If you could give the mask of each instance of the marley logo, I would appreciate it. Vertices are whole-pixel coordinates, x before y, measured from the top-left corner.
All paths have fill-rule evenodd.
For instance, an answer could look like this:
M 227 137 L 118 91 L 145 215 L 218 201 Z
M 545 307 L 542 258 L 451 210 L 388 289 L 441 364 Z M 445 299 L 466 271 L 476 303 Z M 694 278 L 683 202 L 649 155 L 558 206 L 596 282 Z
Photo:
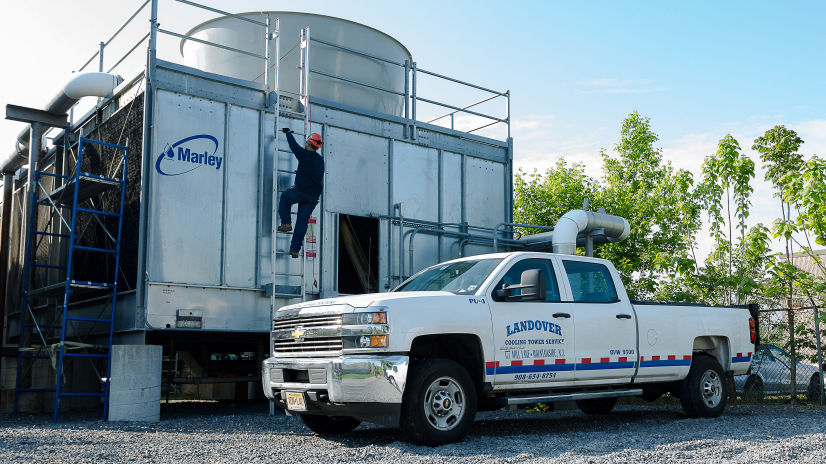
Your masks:
M 291 332 L 291 336 L 298 342 L 303 341 L 303 337 L 305 333 L 305 331 L 301 326 L 297 327 Z
M 157 158 L 155 167 L 158 173 L 165 176 L 175 176 L 184 174 L 205 166 L 220 170 L 223 164 L 223 157 L 216 155 L 219 144 L 215 137 L 205 134 L 198 134 L 179 140 L 171 145 L 167 144 L 164 150 Z

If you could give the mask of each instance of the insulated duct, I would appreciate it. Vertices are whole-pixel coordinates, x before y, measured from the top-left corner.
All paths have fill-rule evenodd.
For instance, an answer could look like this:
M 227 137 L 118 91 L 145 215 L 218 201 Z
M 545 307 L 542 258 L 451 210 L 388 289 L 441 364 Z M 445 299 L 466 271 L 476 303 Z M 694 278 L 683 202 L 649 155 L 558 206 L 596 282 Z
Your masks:
M 557 222 L 552 233 L 553 239 L 553 252 L 563 254 L 576 254 L 577 240 L 578 234 L 592 232 L 601 229 L 601 235 L 609 242 L 618 242 L 627 238 L 630 233 L 630 225 L 625 218 L 604 213 L 587 211 L 581 210 L 572 210 L 564 214 Z
M 92 72 L 78 75 L 71 79 L 46 107 L 45 111 L 56 114 L 65 114 L 77 101 L 86 96 L 106 97 L 124 80 L 119 76 L 106 73 Z M 13 173 L 28 161 L 31 126 L 27 126 L 17 137 L 14 151 L 0 162 L 0 172 L 7 173 Z

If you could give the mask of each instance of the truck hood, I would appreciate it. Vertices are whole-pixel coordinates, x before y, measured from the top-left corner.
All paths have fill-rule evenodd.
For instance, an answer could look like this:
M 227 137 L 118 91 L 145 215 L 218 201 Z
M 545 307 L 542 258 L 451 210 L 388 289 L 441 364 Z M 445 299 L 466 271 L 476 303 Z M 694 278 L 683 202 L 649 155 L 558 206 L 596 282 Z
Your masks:
M 283 307 L 278 310 L 275 317 L 278 318 L 299 313 L 303 315 L 314 314 L 345 313 L 354 312 L 356 308 L 365 308 L 371 306 L 378 306 L 386 304 L 394 300 L 412 299 L 426 297 L 458 296 L 450 292 L 436 291 L 422 291 L 420 292 L 403 292 L 363 294 L 309 301 Z

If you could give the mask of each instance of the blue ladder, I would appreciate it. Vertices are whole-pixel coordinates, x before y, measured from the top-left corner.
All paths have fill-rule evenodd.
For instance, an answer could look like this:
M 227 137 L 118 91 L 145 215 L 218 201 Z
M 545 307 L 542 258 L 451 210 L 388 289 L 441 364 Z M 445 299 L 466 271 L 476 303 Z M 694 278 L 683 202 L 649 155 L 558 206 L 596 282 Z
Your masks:
M 17 373 L 14 397 L 14 413 L 18 412 L 19 394 L 25 392 L 54 392 L 54 422 L 58 420 L 60 399 L 67 397 L 101 397 L 103 401 L 103 419 L 107 420 L 110 385 L 111 352 L 117 296 L 117 287 L 128 155 L 128 147 L 89 139 L 81 137 L 78 142 L 78 155 L 74 173 L 69 176 L 41 171 L 35 171 L 34 180 L 36 187 L 31 200 L 31 212 L 27 226 L 27 244 L 24 264 L 23 293 L 19 331 Z M 101 377 L 103 392 L 70 392 L 64 390 L 64 370 L 67 359 L 105 360 L 105 369 Z M 76 251 L 114 255 L 115 261 L 114 271 L 110 282 L 98 282 L 72 279 L 73 263 Z M 122 178 L 117 178 L 88 173 L 81 170 L 85 144 L 112 148 L 116 154 L 122 153 Z M 85 231 L 78 231 L 77 212 L 118 219 L 117 237 L 113 238 L 98 218 L 94 218 L 113 242 L 114 248 L 93 247 L 77 244 Z M 56 370 L 55 388 L 23 387 L 23 362 L 50 359 Z M 37 246 L 35 240 L 38 236 L 68 240 L 67 262 L 63 265 L 40 263 L 34 261 L 33 251 Z M 109 314 L 92 317 L 70 315 L 69 311 L 71 296 L 83 291 L 94 297 L 108 296 L 111 302 Z M 87 334 L 92 332 L 97 324 L 108 324 L 108 342 L 105 346 L 74 342 L 67 329 L 70 322 L 78 335 L 82 324 L 92 324 Z M 45 206 L 52 208 L 52 214 L 57 214 L 69 230 L 69 235 L 37 230 L 36 209 Z M 61 293 L 63 297 L 62 306 L 51 323 L 37 323 L 37 307 L 31 303 L 41 297 L 59 297 Z M 120 188 L 119 208 L 116 212 L 78 206 L 100 194 Z M 65 281 L 30 290 L 30 277 L 34 269 L 65 271 Z M 48 192 L 40 180 L 45 177 L 65 180 L 63 185 Z M 60 212 L 60 208 L 71 208 L 71 225 Z M 39 346 L 27 346 L 26 333 L 31 338 L 37 335 Z M 66 351 L 71 348 L 95 349 L 98 353 Z M 49 339 L 57 341 L 50 344 Z

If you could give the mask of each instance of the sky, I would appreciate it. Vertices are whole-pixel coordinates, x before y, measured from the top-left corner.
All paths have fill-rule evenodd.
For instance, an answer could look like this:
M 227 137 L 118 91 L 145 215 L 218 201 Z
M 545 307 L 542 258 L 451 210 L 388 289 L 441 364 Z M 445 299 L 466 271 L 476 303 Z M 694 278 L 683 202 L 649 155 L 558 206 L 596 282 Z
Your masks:
M 585 164 L 587 172 L 597 178 L 601 173 L 600 149 L 611 151 L 618 140 L 621 122 L 633 110 L 650 119 L 665 160 L 698 176 L 703 158 L 715 152 L 718 140 L 730 132 L 760 169 L 759 157 L 750 148 L 754 139 L 778 123 L 793 129 L 803 138 L 802 154 L 826 156 L 826 2 L 818 1 L 588 1 L 520 1 L 516 2 L 419 0 L 415 2 L 306 0 L 299 2 L 240 0 L 202 2 L 232 12 L 271 10 L 312 12 L 345 18 L 381 30 L 404 44 L 420 67 L 496 90 L 509 90 L 515 167 L 528 171 L 548 169 L 560 158 Z M 83 64 L 143 1 L 131 0 L 7 0 L 0 22 L 4 70 L 0 75 L 0 103 L 41 107 L 63 86 L 71 72 Z M 161 27 L 182 33 L 215 15 L 167 0 L 161 0 L 159 15 Z M 758 168 L 750 223 L 770 224 L 777 215 L 778 203 Z M 421 79 L 419 96 L 458 99 L 452 104 L 464 106 L 483 96 Z M 117 56 L 148 30 L 143 15 L 108 47 L 106 57 Z M 3 120 L 0 124 L 0 141 L 9 151 L 24 124 Z M 479 107 L 484 111 L 504 116 L 505 103 L 500 99 Z M 498 125 L 478 133 L 499 138 L 505 137 L 505 127 Z M 457 119 L 457 128 L 476 127 L 478 121 Z M 421 107 L 420 117 L 437 116 L 438 109 Z M 164 52 L 176 55 L 174 41 Z

